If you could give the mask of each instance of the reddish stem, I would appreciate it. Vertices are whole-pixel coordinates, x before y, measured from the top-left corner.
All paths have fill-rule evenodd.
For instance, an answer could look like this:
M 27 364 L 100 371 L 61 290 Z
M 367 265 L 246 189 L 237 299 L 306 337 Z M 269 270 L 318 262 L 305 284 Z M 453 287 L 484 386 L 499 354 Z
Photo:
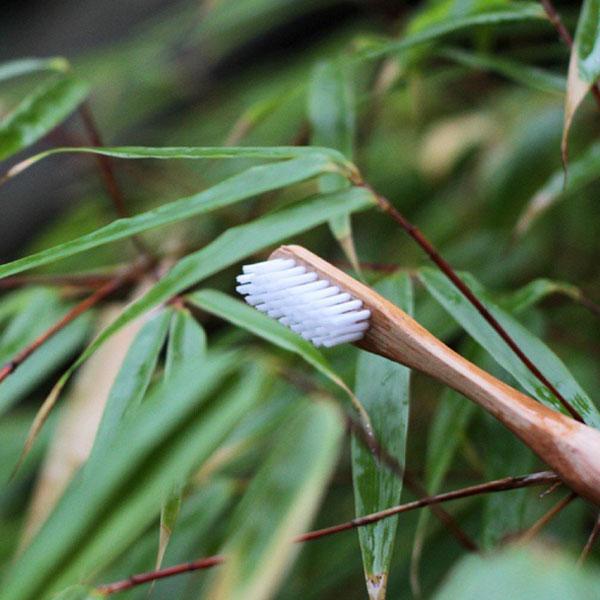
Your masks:
M 0 382 L 7 378 L 13 372 L 36 350 L 49 339 L 82 314 L 111 294 L 128 281 L 137 276 L 146 263 L 142 265 L 137 264 L 125 273 L 107 282 L 100 287 L 92 294 L 77 304 L 71 309 L 57 322 L 40 335 L 0 369 Z
M 294 538 L 294 543 L 301 543 L 318 539 L 331 535 L 372 524 L 386 518 L 427 506 L 431 506 L 442 502 L 454 500 L 476 495 L 517 489 L 537 485 L 546 485 L 558 480 L 558 476 L 552 472 L 546 471 L 518 477 L 509 477 L 484 483 L 421 499 L 393 507 L 326 528 L 308 532 Z M 97 587 L 97 591 L 105 595 L 126 590 L 141 584 L 171 576 L 193 571 L 210 568 L 225 562 L 225 556 L 218 555 L 178 565 L 132 576 L 121 581 Z
M 113 163 L 110 157 L 99 154 L 95 154 L 94 157 L 98 165 L 100 173 L 106 189 L 114 205 L 117 215 L 121 218 L 125 218 L 129 216 L 123 195 L 117 181 L 113 168 Z M 91 110 L 89 102 L 85 100 L 79 108 L 79 113 L 91 143 L 95 147 L 100 148 L 104 146 L 104 142 L 97 126 Z M 131 240 L 136 247 L 138 251 L 142 256 L 151 257 L 152 254 L 139 236 L 132 236 Z
M 580 556 L 577 562 L 578 566 L 582 565 L 584 563 L 592 549 L 600 533 L 600 513 L 597 518 L 593 528 L 591 532 Z

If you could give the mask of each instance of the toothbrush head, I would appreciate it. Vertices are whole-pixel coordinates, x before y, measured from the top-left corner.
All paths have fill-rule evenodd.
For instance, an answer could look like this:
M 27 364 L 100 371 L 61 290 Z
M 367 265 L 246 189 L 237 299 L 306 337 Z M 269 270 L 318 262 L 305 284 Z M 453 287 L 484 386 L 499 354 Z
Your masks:
M 355 342 L 362 339 L 369 326 L 371 311 L 363 308 L 363 302 L 301 260 L 287 256 L 277 257 L 277 252 L 267 261 L 244 266 L 243 273 L 237 277 L 237 292 L 244 296 L 247 303 L 270 316 L 311 342 L 317 347 L 321 346 L 330 347 L 340 344 Z M 281 250 L 285 252 L 285 246 Z

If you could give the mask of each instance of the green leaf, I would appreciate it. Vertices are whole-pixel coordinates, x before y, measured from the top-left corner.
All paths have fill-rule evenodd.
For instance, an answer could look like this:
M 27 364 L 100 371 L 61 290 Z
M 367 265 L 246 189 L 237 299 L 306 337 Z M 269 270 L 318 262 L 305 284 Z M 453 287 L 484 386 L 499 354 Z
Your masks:
M 410 370 L 389 360 L 367 352 L 361 352 L 358 358 L 356 377 L 355 392 L 369 415 L 375 438 L 400 464 L 404 466 L 409 409 Z M 388 508 L 399 503 L 402 489 L 402 481 L 396 474 L 385 468 L 361 442 L 352 438 L 352 466 L 356 515 L 361 516 Z M 368 595 L 373 600 L 384 600 L 394 545 L 398 521 L 397 517 L 392 517 L 358 530 Z M 382 295 L 406 312 L 412 314 L 413 303 L 411 281 L 405 272 L 385 278 L 374 287 Z
M 110 447 L 114 439 L 118 436 L 124 418 L 139 407 L 148 389 L 159 358 L 160 353 L 165 341 L 172 313 L 168 311 L 161 311 L 142 326 L 132 342 L 110 391 L 96 435 L 88 463 L 88 468 L 95 460 L 104 460 L 104 454 Z
M 600 580 L 598 573 L 574 568 L 572 559 L 542 547 L 529 549 L 516 548 L 494 555 L 471 555 L 464 559 L 452 572 L 441 588 L 434 596 L 434 600 L 504 600 L 507 596 L 507 582 L 510 589 L 510 600 L 529 600 L 541 598 L 545 600 L 589 600 L 597 596 Z
M 186 308 L 176 308 L 173 312 L 170 324 L 165 364 L 164 378 L 167 382 L 184 364 L 200 369 L 206 354 L 206 335 L 202 327 Z M 178 482 L 171 492 L 161 508 L 159 531 L 159 542 L 155 567 L 156 569 L 160 568 L 179 514 L 182 502 L 183 482 Z
M 350 160 L 353 156 L 353 148 L 355 132 L 355 117 L 354 98 L 351 81 L 350 65 L 331 61 L 319 63 L 312 72 L 308 97 L 308 110 L 312 133 L 312 141 L 315 145 L 335 148 Z M 352 235 L 350 215 L 346 214 L 330 221 L 330 228 L 356 271 L 360 271 Z M 329 174 L 321 177 L 319 181 L 320 192 L 330 192 L 345 188 L 350 185 L 347 179 L 337 174 Z
M 135 301 L 108 327 L 97 337 L 58 382 L 46 402 L 53 403 L 73 371 L 107 339 L 125 325 L 154 307 L 225 268 L 271 245 L 275 244 L 327 221 L 331 218 L 349 210 L 360 210 L 374 205 L 371 193 L 362 188 L 353 188 L 347 191 L 317 197 L 310 201 L 303 201 L 285 210 L 279 211 L 247 224 L 231 228 L 206 247 L 185 257 L 176 264 L 171 271 L 158 282 L 141 298 Z
M 576 111 L 592 86 L 600 79 L 600 0 L 584 0 L 579 17 L 575 39 L 571 50 L 567 86 L 567 93 L 565 99 L 565 111 L 563 133 L 561 147 L 564 165 L 567 165 L 568 153 L 568 136 Z
M 498 57 L 494 55 L 472 53 L 456 48 L 446 48 L 439 51 L 439 55 L 463 65 L 476 69 L 495 72 L 515 82 L 527 87 L 544 92 L 564 94 L 566 88 L 566 81 L 564 77 L 533 66 L 527 65 L 511 60 Z
M 473 27 L 484 25 L 493 25 L 531 19 L 544 19 L 545 15 L 542 8 L 535 2 L 511 2 L 504 7 L 500 6 L 494 9 L 466 16 L 450 17 L 417 32 L 406 36 L 399 40 L 380 42 L 371 44 L 357 55 L 357 60 L 372 60 L 391 54 L 399 53 L 411 48 L 425 43 L 434 41 L 450 33 Z
M 536 378 L 470 303 L 441 272 L 430 268 L 422 268 L 419 272 L 419 276 L 431 294 L 464 329 L 507 371 L 534 397 L 554 409 L 562 410 L 560 403 L 554 395 L 543 385 Z M 483 303 L 522 350 L 566 399 L 582 416 L 587 424 L 600 428 L 600 413 L 592 401 L 575 380 L 563 362 L 538 338 L 525 329 L 520 323 L 492 302 L 482 286 L 473 277 L 462 273 L 463 280 Z
M 162 501 L 176 483 L 202 464 L 216 449 L 236 424 L 258 399 L 262 376 L 258 369 L 252 369 L 237 382 L 230 393 L 225 393 L 227 381 L 239 363 L 239 355 L 228 353 L 213 356 L 205 361 L 202 368 L 184 369 L 167 385 L 158 387 L 142 405 L 129 418 L 105 456 L 105 460 L 96 462 L 93 469 L 86 469 L 75 478 L 38 534 L 7 573 L 2 585 L 3 600 L 36 600 L 52 591 L 86 579 L 118 556 L 158 515 Z
M 355 396 L 339 376 L 333 370 L 323 355 L 311 343 L 273 319 L 244 303 L 216 290 L 205 289 L 191 294 L 185 297 L 189 302 L 206 311 L 225 319 L 235 325 L 243 328 L 284 349 L 297 354 L 347 393 L 362 418 L 368 422 L 364 408 Z
M 339 152 L 331 148 L 298 146 L 255 147 L 249 146 L 236 147 L 230 146 L 198 147 L 158 147 L 136 146 L 112 147 L 91 147 L 79 146 L 53 148 L 39 153 L 28 158 L 11 168 L 6 174 L 6 178 L 12 177 L 22 172 L 41 160 L 54 155 L 76 153 L 94 154 L 123 159 L 250 159 L 283 160 L 312 157 L 320 157 L 329 161 L 349 172 L 355 172 L 355 167 Z
M 263 166 L 253 167 L 218 184 L 200 193 L 165 204 L 153 210 L 132 217 L 117 220 L 95 231 L 54 247 L 0 266 L 0 278 L 43 265 L 152 229 L 215 210 L 268 191 L 291 185 L 329 171 L 335 171 L 336 167 L 330 160 L 320 154 Z
M 578 58 L 578 70 L 580 77 L 591 84 L 597 81 L 600 76 L 600 2 L 597 0 L 584 0 L 580 14 L 576 33 L 574 49 Z
M 206 334 L 203 328 L 186 308 L 175 310 L 171 320 L 167 348 L 165 364 L 165 371 L 164 378 L 168 379 L 178 366 L 185 362 L 193 363 L 200 365 L 202 360 L 205 356 L 206 352 L 207 341 Z
M 562 169 L 554 173 L 547 181 L 533 196 L 527 203 L 520 216 L 515 227 L 517 235 L 521 236 L 528 231 L 532 224 L 537 219 L 561 199 L 572 195 L 600 177 L 600 143 L 594 143 L 579 157 L 569 163 L 569 173 L 565 188 L 564 183 L 564 173 Z
M 0 122 L 0 160 L 5 159 L 34 143 L 63 121 L 85 98 L 88 92 L 88 87 L 86 83 L 72 76 L 65 75 L 51 80 L 41 85 L 30 95 L 23 99 L 13 112 Z
M 67 60 L 61 57 L 55 57 L 51 58 L 34 58 L 18 59 L 0 63 L 0 81 L 4 81 L 13 78 L 41 71 L 51 70 L 64 72 L 69 68 L 69 64 Z
M 206 597 L 216 600 L 261 600 L 272 597 L 300 547 L 292 543 L 293 537 L 305 530 L 311 522 L 332 473 L 339 452 L 343 431 L 343 417 L 332 403 L 319 400 L 311 403 L 305 402 L 298 404 L 296 413 L 279 431 L 269 456 L 256 475 L 229 524 L 230 534 L 223 550 L 227 559 Z

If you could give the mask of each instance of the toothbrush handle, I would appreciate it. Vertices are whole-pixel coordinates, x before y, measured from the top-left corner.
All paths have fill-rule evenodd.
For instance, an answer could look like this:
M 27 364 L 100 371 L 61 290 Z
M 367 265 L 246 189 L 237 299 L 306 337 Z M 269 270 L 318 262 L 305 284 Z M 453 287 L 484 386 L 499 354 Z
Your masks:
M 560 475 L 563 480 L 579 494 L 600 505 L 600 432 L 576 421 L 543 405 L 494 377 L 449 348 L 405 313 L 379 296 L 379 302 L 372 309 L 371 327 L 363 339 L 355 345 L 430 375 L 471 399 L 499 420 L 533 450 L 537 455 Z
M 301 246 L 282 246 L 272 253 L 271 258 L 291 258 L 315 272 L 322 278 L 334 283 L 364 303 L 371 312 L 368 329 L 363 338 L 354 345 L 428 374 L 468 397 L 493 415 L 522 440 L 574 490 L 582 496 L 600 505 L 600 432 L 546 407 L 490 375 L 449 348 L 401 310 L 371 289 Z

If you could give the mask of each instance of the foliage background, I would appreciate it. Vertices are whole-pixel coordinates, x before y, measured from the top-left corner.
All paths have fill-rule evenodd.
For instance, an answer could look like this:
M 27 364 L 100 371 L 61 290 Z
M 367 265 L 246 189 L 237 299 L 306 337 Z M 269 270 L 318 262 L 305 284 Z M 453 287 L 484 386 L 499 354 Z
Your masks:
M 350 531 L 301 545 L 292 564 L 287 541 L 295 533 L 352 519 L 356 505 L 370 511 L 416 497 L 343 433 L 349 401 L 334 379 L 341 376 L 368 409 L 382 443 L 424 483 L 429 493 L 543 469 L 537 458 L 489 417 L 434 381 L 389 364 L 360 364 L 356 348 L 340 348 L 320 356 L 211 291 L 193 292 L 184 303 L 163 304 L 173 295 L 200 288 L 198 271 L 209 269 L 201 286 L 231 295 L 240 264 L 265 257 L 278 240 L 301 244 L 350 270 L 354 246 L 365 277 L 450 345 L 511 383 L 552 403 L 532 382 L 485 324 L 458 302 L 441 275 L 430 268 L 422 250 L 392 222 L 349 187 L 337 154 L 338 174 L 323 174 L 317 153 L 290 167 L 290 185 L 273 180 L 272 188 L 234 205 L 227 194 L 244 192 L 245 183 L 215 193 L 217 210 L 141 233 L 144 243 L 161 260 L 157 271 L 128 282 L 41 347 L 0 386 L 0 557 L 6 598 L 35 598 L 83 581 L 90 588 L 154 568 L 161 552 L 163 566 L 225 551 L 238 559 L 209 573 L 188 574 L 122 593 L 125 598 L 263 597 L 362 598 L 366 593 L 358 534 Z M 29 135 L 38 121 L 28 121 L 17 133 L 26 141 L 16 145 L 10 111 L 56 79 L 74 77 L 90 86 L 88 105 L 106 146 L 185 147 L 300 147 L 311 143 L 339 150 L 356 164 L 365 180 L 419 226 L 456 269 L 474 276 L 473 288 L 506 319 L 521 322 L 520 344 L 562 392 L 582 401 L 593 417 L 598 385 L 598 209 L 598 108 L 590 94 L 579 109 L 570 134 L 570 172 L 564 192 L 560 153 L 569 52 L 537 4 L 503 1 L 358 2 L 257 0 L 200 3 L 47 4 L 26 9 L 10 6 L 2 25 L 1 64 L 27 56 L 66 56 L 71 71 L 44 68 L 0 82 L 0 149 L 3 173 L 22 159 L 49 148 L 92 144 L 74 100 L 61 113 L 60 98 L 42 94 L 37 120 L 48 110 L 52 117 L 40 135 Z M 582 499 L 571 503 L 523 548 L 511 554 L 511 541 L 559 501 L 564 489 L 540 499 L 536 488 L 471 498 L 445 506 L 463 529 L 491 558 L 472 557 L 437 520 L 417 510 L 360 533 L 366 573 L 389 571 L 388 597 L 489 598 L 500 580 L 513 597 L 594 597 L 596 554 L 588 558 L 589 573 L 573 567 L 598 515 Z M 0 187 L 3 214 L 1 252 L 7 262 L 66 242 L 110 224 L 117 217 L 93 155 L 64 153 L 46 158 Z M 291 164 L 260 156 L 198 160 L 112 160 L 128 213 L 137 214 L 196 194 L 257 165 Z M 0 355 L 4 364 L 93 289 L 78 285 L 57 285 L 53 278 L 15 290 L 7 278 L 0 301 Z M 146 317 L 113 336 L 70 379 L 17 476 L 10 478 L 36 413 L 58 379 L 102 328 L 154 283 L 163 276 L 159 308 L 137 304 Z M 60 259 L 57 251 L 27 276 L 114 272 L 136 259 L 137 249 L 125 238 Z M 213 254 L 194 255 L 231 228 L 249 223 L 257 226 L 229 234 L 240 241 Z M 556 3 L 568 29 L 574 33 L 580 16 L 580 3 Z M 337 192 L 304 213 L 281 213 L 311 195 Z M 90 458 L 56 508 L 52 505 L 89 453 L 102 411 L 105 417 Z M 598 5 L 587 1 L 590 38 L 598 41 Z M 337 205 L 338 244 L 321 212 Z M 350 238 L 341 208 L 353 200 L 357 204 Z M 54 510 L 47 526 L 24 554 L 20 554 L 48 512 Z M 402 48 L 402 41 L 426 32 L 426 43 Z M 362 488 L 355 466 L 362 463 L 371 477 Z M 187 255 L 197 256 L 192 276 L 181 265 Z M 369 376 L 375 370 L 395 385 L 381 386 Z

